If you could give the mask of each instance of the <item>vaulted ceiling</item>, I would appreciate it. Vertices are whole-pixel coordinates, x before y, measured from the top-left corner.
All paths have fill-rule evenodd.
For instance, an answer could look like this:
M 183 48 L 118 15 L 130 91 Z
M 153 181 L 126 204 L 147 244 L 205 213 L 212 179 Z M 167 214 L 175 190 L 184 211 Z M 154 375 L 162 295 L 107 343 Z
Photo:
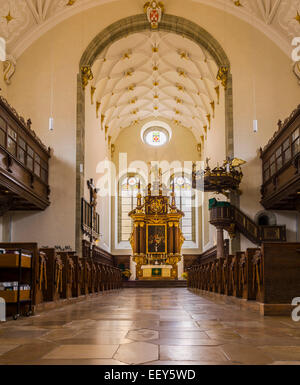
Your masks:
M 190 40 L 176 34 L 161 32 L 147 32 L 133 34 L 118 41 L 104 50 L 93 65 L 94 79 L 91 86 L 92 101 L 95 106 L 97 115 L 101 122 L 102 129 L 106 130 L 106 137 L 110 136 L 114 142 L 121 129 L 149 118 L 164 118 L 191 129 L 197 140 L 204 136 L 215 114 L 215 110 L 218 106 L 220 96 L 223 92 L 219 83 L 216 79 L 218 67 L 208 52 Z
M 7 39 L 9 53 L 16 58 L 36 39 L 48 29 L 65 19 L 85 9 L 107 3 L 112 2 L 117 0 L 1 0 L 0 5 L 0 35 Z M 264 32 L 288 53 L 290 46 L 291 38 L 295 36 L 299 36 L 300 30 L 300 0 L 191 0 L 197 3 L 203 3 L 220 9 L 226 12 L 231 13 L 251 23 Z M 141 12 L 142 12 L 145 0 L 139 0 Z M 172 0 L 165 0 L 166 12 L 168 12 L 168 4 Z

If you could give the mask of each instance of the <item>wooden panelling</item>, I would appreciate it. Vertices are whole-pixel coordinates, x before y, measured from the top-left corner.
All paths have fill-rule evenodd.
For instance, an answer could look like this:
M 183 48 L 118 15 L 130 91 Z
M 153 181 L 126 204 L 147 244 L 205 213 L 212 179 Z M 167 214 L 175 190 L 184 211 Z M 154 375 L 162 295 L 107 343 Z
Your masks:
M 278 130 L 265 148 L 261 152 L 262 165 L 263 183 L 261 190 L 262 196 L 261 204 L 267 209 L 290 210 L 297 210 L 299 204 L 300 180 L 300 104 L 297 109 L 293 111 L 290 117 L 286 119 L 284 123 L 279 121 L 278 126 Z

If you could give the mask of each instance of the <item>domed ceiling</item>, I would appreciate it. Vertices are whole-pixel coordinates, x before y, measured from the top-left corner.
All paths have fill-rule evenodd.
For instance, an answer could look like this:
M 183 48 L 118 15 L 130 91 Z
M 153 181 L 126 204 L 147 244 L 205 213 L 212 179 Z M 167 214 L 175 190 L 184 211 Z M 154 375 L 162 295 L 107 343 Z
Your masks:
M 97 116 L 101 121 L 101 126 L 114 141 L 121 129 L 149 118 L 163 118 L 191 129 L 198 141 L 205 134 L 210 125 L 219 102 L 220 94 L 223 95 L 222 88 L 216 78 L 219 69 L 208 52 L 193 42 L 176 34 L 159 32 L 146 32 L 131 35 L 118 41 L 106 49 L 97 59 L 92 68 L 94 79 L 91 85 L 92 100 L 96 107 Z
M 0 5 L 0 35 L 7 40 L 8 61 L 6 79 L 7 83 L 13 74 L 17 59 L 32 43 L 48 30 L 65 19 L 73 15 L 89 8 L 116 1 L 117 0 L 1 0 Z M 276 44 L 289 55 L 291 51 L 291 41 L 293 37 L 300 36 L 300 0 L 192 0 L 196 3 L 202 3 L 219 9 L 234 15 L 252 24 L 268 36 Z M 137 0 L 137 6 L 136 13 L 143 12 L 144 0 Z M 168 5 L 172 0 L 165 0 L 166 12 L 168 12 Z

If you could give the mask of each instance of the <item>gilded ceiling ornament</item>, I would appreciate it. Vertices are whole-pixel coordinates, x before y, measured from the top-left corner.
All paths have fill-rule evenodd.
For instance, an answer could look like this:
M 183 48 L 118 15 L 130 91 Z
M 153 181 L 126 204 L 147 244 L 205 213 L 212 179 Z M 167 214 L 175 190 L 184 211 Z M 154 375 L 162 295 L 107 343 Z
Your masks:
M 176 84 L 177 89 L 180 91 L 184 92 L 185 90 L 184 86 L 180 84 Z
M 3 72 L 4 80 L 7 85 L 10 85 L 11 83 L 11 79 L 15 72 L 16 68 L 16 62 L 15 58 L 11 55 L 6 55 L 6 60 L 4 63 L 3 68 Z
M 297 16 L 296 14 L 295 20 L 298 21 L 299 25 L 300 23 L 300 14 L 298 10 L 297 12 Z
M 130 70 L 127 70 L 124 74 L 125 77 L 129 77 L 133 75 L 134 71 L 133 69 L 128 69 Z
M 96 87 L 91 86 L 91 104 L 94 104 L 94 96 L 96 89 Z
M 238 7 L 242 7 L 243 6 L 240 1 L 241 0 L 232 0 L 233 4 Z
M 12 18 L 11 12 L 10 14 L 10 10 L 9 12 L 5 17 L 4 15 L 5 20 L 6 18 L 7 24 L 11 22 L 14 18 L 13 16 Z
M 93 80 L 94 77 L 90 66 L 89 65 L 87 66 L 83 66 L 81 67 L 81 71 L 82 85 L 84 89 L 85 89 L 88 84 L 89 81 Z
M 213 100 L 210 104 L 213 112 L 213 119 L 215 116 L 215 103 Z
M 217 76 L 217 80 L 221 81 L 222 84 L 225 90 L 227 89 L 228 74 L 229 70 L 228 67 L 224 66 L 221 66 L 219 69 Z
M 215 90 L 217 95 L 217 102 L 219 105 L 220 101 L 220 88 L 218 85 L 216 88 L 215 86 Z
M 185 59 L 188 60 L 189 58 L 189 54 L 187 52 L 183 51 L 178 51 L 178 53 L 181 58 L 181 59 Z
M 133 84 L 128 87 L 128 91 L 134 91 L 136 87 L 137 86 Z
M 113 156 L 115 152 L 115 146 L 113 143 L 111 146 L 111 156 Z
M 157 29 L 161 20 L 162 16 L 164 12 L 164 5 L 162 2 L 154 1 L 149 1 L 151 2 L 146 2 L 144 6 L 144 12 L 147 16 L 147 17 L 152 29 Z
M 105 119 L 105 115 L 103 113 L 101 116 L 101 129 L 103 129 L 103 124 Z
M 180 75 L 178 76 L 186 77 L 187 76 L 186 72 L 182 69 L 178 68 L 177 71 L 177 73 Z
M 96 102 L 96 117 L 98 120 L 99 116 L 99 111 L 101 104 L 101 102 L 97 101 Z
M 206 117 L 208 121 L 209 125 L 209 130 L 211 127 L 211 115 L 209 114 L 207 114 Z
M 130 59 L 130 58 L 132 54 L 131 50 L 129 50 L 129 51 L 124 53 L 122 57 L 122 60 L 129 59 Z

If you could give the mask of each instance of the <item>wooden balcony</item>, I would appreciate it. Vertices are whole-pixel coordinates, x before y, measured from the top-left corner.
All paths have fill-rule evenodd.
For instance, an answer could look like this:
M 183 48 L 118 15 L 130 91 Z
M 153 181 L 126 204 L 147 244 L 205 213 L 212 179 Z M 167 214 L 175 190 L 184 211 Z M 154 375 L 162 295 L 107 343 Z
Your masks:
M 46 148 L 31 129 L 31 122 L 29 119 L 26 123 L 8 103 L 5 99 L 0 96 L 0 216 L 9 210 L 44 210 L 50 205 L 49 198 L 50 190 L 48 180 L 50 149 Z
M 261 190 L 262 198 L 261 203 L 265 209 L 272 210 L 298 210 L 300 201 L 300 111 L 300 104 L 283 124 L 280 120 L 278 126 L 278 130 L 265 148 L 261 152 L 263 179 L 263 184 Z

